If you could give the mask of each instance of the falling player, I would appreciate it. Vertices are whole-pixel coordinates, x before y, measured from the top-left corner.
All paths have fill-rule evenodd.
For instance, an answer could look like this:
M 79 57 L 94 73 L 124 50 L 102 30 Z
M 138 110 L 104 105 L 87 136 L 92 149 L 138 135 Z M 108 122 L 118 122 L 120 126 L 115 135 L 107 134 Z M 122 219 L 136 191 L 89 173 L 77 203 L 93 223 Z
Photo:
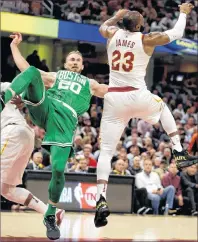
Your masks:
M 160 120 L 164 129 L 169 136 L 172 142 L 173 154 L 175 160 L 178 168 L 186 167 L 198 162 L 198 157 L 192 157 L 185 151 L 182 148 L 175 121 L 170 111 L 167 106 L 160 97 L 154 95 L 147 89 L 145 81 L 146 70 L 149 60 L 152 55 L 154 50 L 157 45 L 164 45 L 182 37 L 186 24 L 186 18 L 193 8 L 192 4 L 185 3 L 180 6 L 180 15 L 173 29 L 160 33 L 152 33 L 143 35 L 144 21 L 143 17 L 139 12 L 135 11 L 122 10 L 118 11 L 116 15 L 105 22 L 101 25 L 100 30 L 102 36 L 108 39 L 107 47 L 108 59 L 110 67 L 110 74 L 109 89 L 104 99 L 104 109 L 101 123 L 100 138 L 101 136 L 100 154 L 97 166 L 97 196 L 96 213 L 94 221 L 96 227 L 104 226 L 108 223 L 106 218 L 110 213 L 106 200 L 106 193 L 108 180 L 111 169 L 111 160 L 121 136 L 128 122 L 132 118 L 139 118 L 144 120 L 151 124 L 155 124 Z M 115 26 L 122 18 L 124 29 L 120 29 Z
M 78 116 L 87 111 L 90 105 L 91 96 L 94 95 L 102 98 L 107 93 L 108 87 L 103 84 L 99 84 L 94 80 L 89 79 L 80 74 L 83 68 L 83 59 L 80 52 L 70 52 L 66 58 L 65 68 L 68 70 L 62 70 L 56 73 L 47 73 L 39 70 L 32 66 L 29 66 L 28 62 L 23 58 L 17 46 L 22 40 L 22 36 L 18 33 L 11 36 L 13 40 L 11 44 L 11 48 L 14 59 L 17 66 L 22 73 L 14 79 L 11 85 L 1 97 L 1 103 L 2 107 L 14 96 L 24 92 L 23 97 L 24 101 L 29 111 L 33 123 L 40 127 L 45 129 L 46 133 L 43 143 L 50 151 L 52 160 L 52 178 L 49 185 L 49 202 L 48 209 L 44 217 L 44 223 L 47 229 L 47 238 L 54 240 L 60 238 L 60 231 L 56 224 L 55 217 L 56 205 L 59 201 L 61 193 L 64 187 L 65 180 L 64 173 L 66 163 L 72 152 L 72 147 L 73 139 L 77 125 L 78 120 Z M 46 92 L 45 87 L 49 88 Z
M 15 105 L 8 102 L 5 107 L 1 114 L 1 195 L 7 199 L 16 203 L 24 205 L 30 208 L 35 210 L 40 213 L 44 215 L 47 210 L 47 205 L 42 202 L 29 191 L 16 185 L 22 184 L 22 177 L 32 152 L 34 148 L 34 131 L 26 122 L 24 118 L 20 112 Z M 65 212 L 60 210 L 56 212 L 57 224 L 60 225 L 62 219 Z M 6 91 L 9 87 L 11 83 L 1 83 L 1 91 Z

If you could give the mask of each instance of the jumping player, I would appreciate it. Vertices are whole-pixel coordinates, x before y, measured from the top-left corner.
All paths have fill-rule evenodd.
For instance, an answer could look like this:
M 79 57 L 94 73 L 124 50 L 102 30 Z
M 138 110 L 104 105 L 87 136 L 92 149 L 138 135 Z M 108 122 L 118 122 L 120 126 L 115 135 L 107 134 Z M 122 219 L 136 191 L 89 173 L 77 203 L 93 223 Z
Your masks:
M 177 166 L 179 168 L 190 166 L 198 162 L 198 157 L 192 157 L 185 151 L 182 148 L 175 121 L 170 111 L 167 106 L 160 97 L 154 95 L 147 89 L 145 81 L 146 70 L 149 60 L 153 53 L 156 46 L 166 44 L 182 37 L 185 29 L 187 15 L 191 12 L 193 5 L 189 3 L 185 3 L 180 6 L 180 15 L 173 29 L 161 33 L 157 32 L 143 35 L 142 32 L 144 28 L 144 20 L 142 15 L 138 11 L 119 10 L 116 15 L 105 22 L 101 25 L 100 30 L 101 35 L 108 39 L 107 47 L 108 59 L 110 67 L 110 77 L 108 93 L 104 97 L 104 108 L 102 117 L 100 134 L 101 142 L 100 149 L 101 149 L 97 167 L 97 196 L 96 213 L 94 222 L 96 227 L 106 226 L 107 222 L 106 218 L 110 213 L 106 201 L 106 193 L 108 180 L 111 169 L 111 160 L 121 136 L 127 124 L 131 118 L 140 118 L 151 124 L 155 124 L 160 120 L 164 129 L 169 136 L 172 143 L 174 159 L 176 160 Z M 123 18 L 123 23 L 124 29 L 120 29 L 114 25 Z
M 1 175 L 1 195 L 7 199 L 16 203 L 24 205 L 44 215 L 47 210 L 47 205 L 42 202 L 29 191 L 26 189 L 15 186 L 22 184 L 22 177 L 34 147 L 34 131 L 26 122 L 24 118 L 20 112 L 15 105 L 8 102 L 5 107 L 1 114 Z M 59 226 L 61 222 L 64 215 L 64 210 L 59 210 L 56 214 L 57 223 Z M 5 91 L 9 88 L 10 84 L 6 82 L 1 84 L 1 91 Z
M 50 151 L 52 160 L 52 177 L 49 186 L 49 202 L 48 209 L 44 217 L 44 223 L 47 229 L 47 238 L 54 240 L 60 238 L 60 231 L 56 224 L 55 217 L 56 205 L 59 201 L 61 193 L 64 187 L 65 180 L 64 173 L 66 163 L 68 159 L 72 154 L 72 147 L 73 139 L 77 125 L 78 120 L 78 116 L 87 111 L 90 105 L 91 96 L 95 95 L 102 98 L 107 93 L 108 87 L 103 84 L 98 84 L 95 80 L 91 80 L 80 74 L 83 69 L 83 59 L 80 52 L 70 52 L 66 58 L 65 66 L 66 70 L 62 70 L 56 73 L 47 73 L 39 70 L 32 66 L 29 66 L 28 62 L 23 58 L 17 46 L 22 40 L 22 36 L 18 33 L 11 36 L 13 40 L 11 44 L 11 48 L 14 59 L 17 66 L 22 73 L 15 78 L 9 88 L 2 95 L 1 100 L 2 106 L 13 97 L 23 92 L 23 100 L 29 111 L 33 123 L 40 127 L 45 129 L 46 133 L 43 143 Z M 46 92 L 45 87 L 49 88 Z

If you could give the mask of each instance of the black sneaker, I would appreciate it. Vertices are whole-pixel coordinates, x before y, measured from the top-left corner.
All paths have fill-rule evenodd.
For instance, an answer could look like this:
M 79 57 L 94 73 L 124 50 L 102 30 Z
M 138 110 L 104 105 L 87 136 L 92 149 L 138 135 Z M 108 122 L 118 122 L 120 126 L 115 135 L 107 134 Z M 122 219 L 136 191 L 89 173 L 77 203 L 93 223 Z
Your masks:
M 137 210 L 137 214 L 140 215 L 144 213 L 144 212 L 147 208 L 145 207 L 146 206 L 142 207 Z
M 47 237 L 51 240 L 56 240 L 60 238 L 60 231 L 56 223 L 55 215 L 50 215 L 45 217 L 43 222 L 47 229 L 46 236 L 47 234 Z
M 110 211 L 109 210 L 108 205 L 104 197 L 101 195 L 99 200 L 96 205 L 96 211 L 94 220 L 95 226 L 95 227 L 99 228 L 97 227 L 102 227 L 106 225 L 107 225 L 108 222 L 106 218 L 107 217 L 110 215 Z
M 183 151 L 179 152 L 175 150 L 173 150 L 173 155 L 176 162 L 177 168 L 179 169 L 191 166 L 194 164 L 198 163 L 198 156 L 194 157 L 196 156 L 190 156 L 186 150 L 181 150 Z
M 147 207 L 145 211 L 144 210 L 143 215 L 152 214 L 153 214 L 153 209 L 148 207 Z
M 198 212 L 194 210 L 192 210 L 191 213 L 192 216 L 198 216 Z
M 4 109 L 5 105 L 4 98 L 4 94 L 6 93 L 2 92 L 0 94 L 0 112 Z

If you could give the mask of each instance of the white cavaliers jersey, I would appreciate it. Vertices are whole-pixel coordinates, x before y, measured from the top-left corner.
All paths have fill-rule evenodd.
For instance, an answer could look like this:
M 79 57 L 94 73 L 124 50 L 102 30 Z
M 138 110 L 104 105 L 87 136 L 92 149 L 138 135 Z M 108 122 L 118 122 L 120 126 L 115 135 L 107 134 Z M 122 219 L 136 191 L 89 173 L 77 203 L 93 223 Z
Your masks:
M 12 104 L 9 101 L 5 106 L 5 107 L 1 113 L 1 130 L 6 126 L 9 124 L 15 123 L 16 124 L 27 125 L 27 124 L 24 118 L 20 112 L 16 107 L 16 105 Z M 1 91 L 5 91 L 10 85 L 10 83 L 6 82 L 2 83 L 1 84 Z
M 145 79 L 146 73 L 146 69 L 149 62 L 150 57 L 144 51 L 142 41 L 142 36 L 143 36 L 141 32 L 132 32 L 126 31 L 120 28 L 114 35 L 112 39 L 111 39 L 107 48 L 109 67 L 110 65 L 110 79 L 109 86 L 114 87 L 131 86 L 137 88 L 141 88 L 146 87 Z

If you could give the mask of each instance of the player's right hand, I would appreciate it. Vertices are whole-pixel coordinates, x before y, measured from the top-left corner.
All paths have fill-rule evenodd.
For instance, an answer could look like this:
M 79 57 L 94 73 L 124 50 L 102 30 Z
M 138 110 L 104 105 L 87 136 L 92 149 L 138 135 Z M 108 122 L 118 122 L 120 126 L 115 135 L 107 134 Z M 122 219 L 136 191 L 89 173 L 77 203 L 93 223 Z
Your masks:
M 192 10 L 194 7 L 191 3 L 184 3 L 180 5 L 179 4 L 180 12 L 187 14 L 189 14 Z
M 11 43 L 11 45 L 16 45 L 17 46 L 21 43 L 22 39 L 22 35 L 18 32 L 13 33 L 11 36 L 10 34 L 10 38 L 12 38 L 13 39 Z
M 17 108 L 20 110 L 22 110 L 25 105 L 24 104 L 20 96 L 18 95 L 14 97 L 13 97 L 11 101 L 11 103 L 16 105 L 16 109 Z

